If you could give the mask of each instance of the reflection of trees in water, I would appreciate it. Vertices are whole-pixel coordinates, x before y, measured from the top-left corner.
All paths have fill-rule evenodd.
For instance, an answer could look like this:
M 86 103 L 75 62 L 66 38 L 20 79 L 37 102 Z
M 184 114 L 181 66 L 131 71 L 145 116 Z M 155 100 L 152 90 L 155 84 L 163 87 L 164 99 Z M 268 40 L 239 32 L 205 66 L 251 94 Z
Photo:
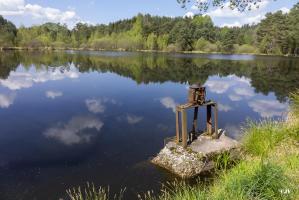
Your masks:
M 240 77 L 244 76 L 251 79 L 251 83 L 257 92 L 261 92 L 267 94 L 270 92 L 274 92 L 280 101 L 284 101 L 289 93 L 299 86 L 299 59 L 290 58 L 266 57 L 255 60 L 244 61 L 226 60 L 213 60 L 206 58 L 191 58 L 170 56 L 167 54 L 149 54 L 139 53 L 126 56 L 89 55 L 83 54 L 70 54 L 58 52 L 6 52 L 0 54 L 0 77 L 7 78 L 10 71 L 15 70 L 20 63 L 28 70 L 33 64 L 37 70 L 52 70 L 54 68 L 63 66 L 63 70 L 69 70 L 71 63 L 81 72 L 97 71 L 100 72 L 112 72 L 125 77 L 129 77 L 139 83 L 162 83 L 168 81 L 183 83 L 193 83 L 197 82 L 204 84 L 210 75 L 226 76 L 234 74 Z

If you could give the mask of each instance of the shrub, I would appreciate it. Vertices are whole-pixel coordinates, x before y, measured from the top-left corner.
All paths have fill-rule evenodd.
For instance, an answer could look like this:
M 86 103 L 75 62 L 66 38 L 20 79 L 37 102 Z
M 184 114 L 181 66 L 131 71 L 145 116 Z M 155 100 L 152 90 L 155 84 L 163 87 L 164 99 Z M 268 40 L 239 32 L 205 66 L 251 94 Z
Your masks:
M 182 50 L 180 48 L 179 45 L 175 44 L 171 44 L 167 46 L 167 51 L 170 52 L 177 52 Z
M 235 48 L 235 52 L 238 53 L 256 53 L 257 51 L 257 50 L 254 46 L 247 44 L 243 44 L 245 45 L 236 45 Z

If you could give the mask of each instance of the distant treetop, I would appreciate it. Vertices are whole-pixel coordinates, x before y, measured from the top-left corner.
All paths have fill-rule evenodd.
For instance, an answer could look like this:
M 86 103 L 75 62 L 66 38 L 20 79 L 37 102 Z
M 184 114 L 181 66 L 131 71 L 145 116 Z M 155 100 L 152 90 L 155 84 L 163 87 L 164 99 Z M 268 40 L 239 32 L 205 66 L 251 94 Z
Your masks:
M 224 7 L 224 5 L 228 4 L 228 6 L 232 9 L 237 9 L 242 12 L 248 10 L 255 9 L 259 7 L 259 3 L 260 3 L 267 0 L 177 0 L 178 3 L 182 5 L 182 7 L 186 8 L 186 4 L 193 3 L 193 6 L 196 6 L 200 12 L 204 12 L 208 10 L 211 7 Z M 277 0 L 273 0 L 275 1 Z

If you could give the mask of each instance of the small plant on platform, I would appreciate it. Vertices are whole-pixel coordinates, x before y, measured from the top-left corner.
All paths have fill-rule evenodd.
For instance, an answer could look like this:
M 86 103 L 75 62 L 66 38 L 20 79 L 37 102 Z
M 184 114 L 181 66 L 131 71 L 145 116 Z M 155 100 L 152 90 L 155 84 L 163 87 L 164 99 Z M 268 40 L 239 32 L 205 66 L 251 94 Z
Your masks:
M 224 152 L 224 153 L 217 155 L 214 157 L 212 159 L 214 163 L 215 170 L 221 173 L 226 171 L 234 166 L 238 163 L 238 159 L 237 158 L 233 158 L 230 152 Z

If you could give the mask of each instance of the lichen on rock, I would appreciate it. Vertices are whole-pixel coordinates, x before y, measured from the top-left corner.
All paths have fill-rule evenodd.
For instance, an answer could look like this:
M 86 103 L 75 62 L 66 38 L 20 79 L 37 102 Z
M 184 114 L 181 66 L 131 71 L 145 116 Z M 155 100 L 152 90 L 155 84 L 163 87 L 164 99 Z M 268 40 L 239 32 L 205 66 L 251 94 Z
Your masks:
M 213 168 L 213 161 L 212 156 L 233 150 L 239 148 L 239 143 L 223 134 L 220 138 L 216 140 L 210 138 L 206 136 L 201 136 L 189 146 L 186 149 L 172 141 L 168 142 L 155 158 L 153 158 L 151 162 L 159 166 L 167 169 L 174 173 L 182 178 L 190 178 L 210 169 Z

